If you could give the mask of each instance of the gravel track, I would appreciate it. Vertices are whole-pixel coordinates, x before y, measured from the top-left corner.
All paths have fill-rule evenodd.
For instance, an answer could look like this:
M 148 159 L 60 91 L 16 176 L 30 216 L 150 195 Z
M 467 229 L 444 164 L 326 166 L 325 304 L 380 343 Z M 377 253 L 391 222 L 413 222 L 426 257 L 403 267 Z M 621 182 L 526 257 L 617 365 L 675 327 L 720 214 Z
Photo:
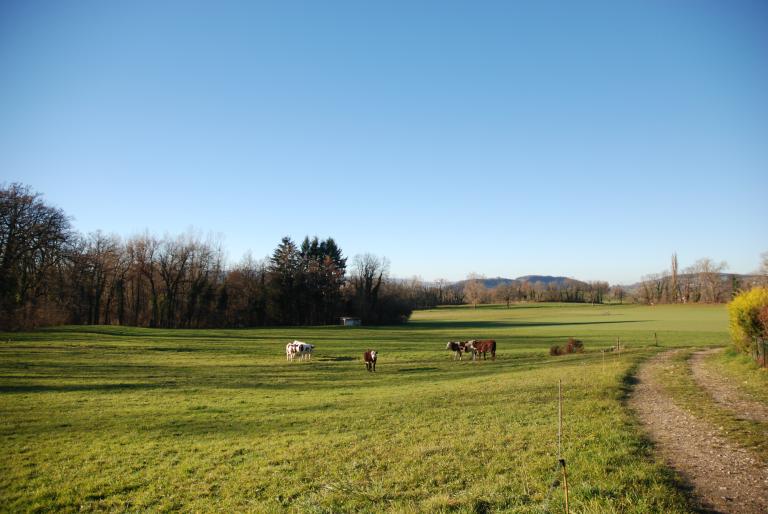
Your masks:
M 701 508 L 716 512 L 726 513 L 763 514 L 768 512 L 768 468 L 759 458 L 720 435 L 719 428 L 702 419 L 697 418 L 676 405 L 659 381 L 665 369 L 671 369 L 670 360 L 677 351 L 662 353 L 649 360 L 640 369 L 636 377 L 638 381 L 629 400 L 629 405 L 635 412 L 663 459 L 691 486 L 694 498 Z

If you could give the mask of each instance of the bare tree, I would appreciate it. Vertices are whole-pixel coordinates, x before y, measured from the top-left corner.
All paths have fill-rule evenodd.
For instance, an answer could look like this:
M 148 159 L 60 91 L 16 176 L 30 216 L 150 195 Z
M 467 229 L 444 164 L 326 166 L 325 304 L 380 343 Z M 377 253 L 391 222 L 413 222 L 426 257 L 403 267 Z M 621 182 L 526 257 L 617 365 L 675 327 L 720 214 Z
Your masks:
M 114 292 L 116 276 L 122 265 L 121 256 L 123 250 L 119 237 L 106 235 L 99 230 L 83 238 L 78 242 L 76 251 L 72 252 L 70 259 L 71 295 L 70 310 L 76 323 L 95 324 L 109 324 L 111 318 L 110 314 L 112 298 Z
M 360 315 L 363 320 L 370 319 L 376 309 L 383 280 L 388 273 L 389 263 L 385 258 L 381 258 L 371 254 L 368 253 L 360 255 L 356 255 L 353 260 L 353 266 L 351 280 L 351 284 Z
M 768 251 L 761 253 L 761 264 L 758 272 L 761 276 L 761 280 L 764 285 L 768 285 Z
M 727 263 L 724 261 L 717 263 L 708 258 L 698 259 L 691 269 L 698 277 L 702 293 L 702 301 L 709 303 L 716 303 L 723 300 L 724 292 L 724 284 L 722 278 L 722 273 L 727 267 Z
M 665 270 L 664 272 L 646 275 L 642 277 L 641 282 L 640 295 L 640 299 L 645 303 L 652 305 L 663 302 L 667 298 L 668 280 L 667 272 Z
M 678 280 L 678 261 L 677 254 L 673 252 L 671 260 L 671 281 L 669 291 L 669 303 L 678 303 L 680 295 Z
M 464 292 L 465 300 L 473 305 L 473 308 L 476 308 L 477 304 L 482 302 L 483 298 L 486 293 L 486 289 L 483 283 L 484 277 L 475 273 L 470 273 L 467 278 L 467 281 L 464 286 Z
M 436 289 L 437 297 L 437 305 L 442 305 L 446 304 L 446 290 L 448 289 L 449 283 L 446 279 L 438 278 L 434 283 Z
M 144 325 L 140 320 L 144 309 L 147 293 L 149 297 L 149 314 L 145 324 L 150 327 L 156 327 L 160 324 L 159 285 L 158 260 L 160 240 L 148 234 L 133 238 L 128 244 L 128 250 L 134 271 L 133 305 L 134 315 L 134 325 Z M 147 282 L 148 288 L 143 287 L 143 279 Z
M 612 294 L 615 299 L 618 300 L 621 305 L 626 295 L 626 291 L 623 286 L 618 285 L 616 285 L 612 287 Z
M 515 291 L 515 286 L 511 283 L 504 283 L 497 286 L 493 291 L 495 300 L 501 303 L 505 303 L 507 308 L 510 308 L 510 303 L 514 297 Z
M 0 188 L 0 328 L 13 328 L 33 325 L 38 311 L 53 283 L 51 275 L 64 261 L 72 236 L 69 219 L 61 210 L 45 205 L 38 194 L 32 193 L 28 187 L 20 184 L 12 184 L 7 188 Z
M 180 299 L 179 292 L 188 267 L 191 263 L 191 259 L 194 249 L 194 244 L 183 237 L 172 240 L 167 238 L 161 241 L 158 253 L 158 269 L 163 287 L 163 308 L 161 312 L 161 326 L 170 328 L 178 326 L 177 310 Z

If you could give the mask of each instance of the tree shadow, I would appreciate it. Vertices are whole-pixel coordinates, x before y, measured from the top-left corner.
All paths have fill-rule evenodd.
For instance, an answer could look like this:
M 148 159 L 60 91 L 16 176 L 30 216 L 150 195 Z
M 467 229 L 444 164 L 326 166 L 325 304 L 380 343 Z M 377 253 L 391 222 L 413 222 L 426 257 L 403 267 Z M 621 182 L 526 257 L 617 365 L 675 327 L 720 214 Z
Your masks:
M 585 321 L 563 322 L 531 322 L 511 321 L 507 322 L 501 321 L 441 321 L 414 321 L 412 325 L 417 325 L 420 327 L 436 329 L 443 329 L 454 328 L 458 329 L 467 328 L 503 328 L 534 327 L 547 327 L 592 325 L 642 323 L 649 320 L 626 320 L 604 321 Z
M 34 393 L 57 392 L 79 392 L 102 391 L 139 390 L 165 388 L 175 386 L 175 383 L 115 383 L 111 384 L 82 384 L 60 385 L 6 385 L 0 386 L 0 393 Z

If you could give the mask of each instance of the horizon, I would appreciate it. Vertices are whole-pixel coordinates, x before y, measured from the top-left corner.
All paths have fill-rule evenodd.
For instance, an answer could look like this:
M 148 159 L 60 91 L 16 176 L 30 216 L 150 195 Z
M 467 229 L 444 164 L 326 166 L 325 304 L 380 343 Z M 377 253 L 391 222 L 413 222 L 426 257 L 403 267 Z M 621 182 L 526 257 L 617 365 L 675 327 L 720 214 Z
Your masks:
M 367 253 L 388 258 L 392 277 L 460 281 L 472 273 L 510 278 L 534 274 L 626 285 L 668 268 L 671 255 L 677 252 L 682 270 L 702 258 L 728 262 L 728 273 L 749 274 L 757 270 L 768 243 L 763 223 L 768 217 L 768 62 L 767 4 L 739 0 L 724 6 L 719 3 L 618 5 L 608 2 L 569 3 L 414 6 L 403 2 L 374 7 L 351 4 L 304 5 L 227 3 L 223 6 L 138 2 L 123 6 L 97 3 L 27 5 L 5 3 L 0 8 L 0 166 L 2 183 L 22 182 L 73 218 L 73 227 L 84 234 L 98 230 L 125 238 L 138 234 L 214 234 L 232 264 L 249 252 L 258 260 L 269 255 L 282 238 L 334 237 L 347 257 Z

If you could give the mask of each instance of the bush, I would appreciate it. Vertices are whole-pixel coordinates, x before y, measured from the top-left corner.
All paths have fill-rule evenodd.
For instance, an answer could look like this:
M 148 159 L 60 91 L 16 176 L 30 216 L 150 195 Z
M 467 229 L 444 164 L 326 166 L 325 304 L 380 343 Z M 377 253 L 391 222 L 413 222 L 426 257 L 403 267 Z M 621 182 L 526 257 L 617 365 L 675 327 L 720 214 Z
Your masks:
M 565 348 L 565 353 L 582 353 L 584 350 L 583 341 L 575 339 L 570 337 Z
M 748 291 L 740 293 L 728 304 L 729 320 L 729 327 L 732 341 L 738 350 L 748 354 L 751 350 L 754 339 L 768 339 L 768 327 L 766 323 L 768 315 L 763 312 L 768 308 L 768 287 L 756 287 Z
M 582 353 L 584 350 L 583 341 L 575 339 L 571 337 L 568 340 L 567 344 L 563 347 L 556 345 L 551 346 L 549 351 L 550 355 L 555 356 L 574 353 Z

